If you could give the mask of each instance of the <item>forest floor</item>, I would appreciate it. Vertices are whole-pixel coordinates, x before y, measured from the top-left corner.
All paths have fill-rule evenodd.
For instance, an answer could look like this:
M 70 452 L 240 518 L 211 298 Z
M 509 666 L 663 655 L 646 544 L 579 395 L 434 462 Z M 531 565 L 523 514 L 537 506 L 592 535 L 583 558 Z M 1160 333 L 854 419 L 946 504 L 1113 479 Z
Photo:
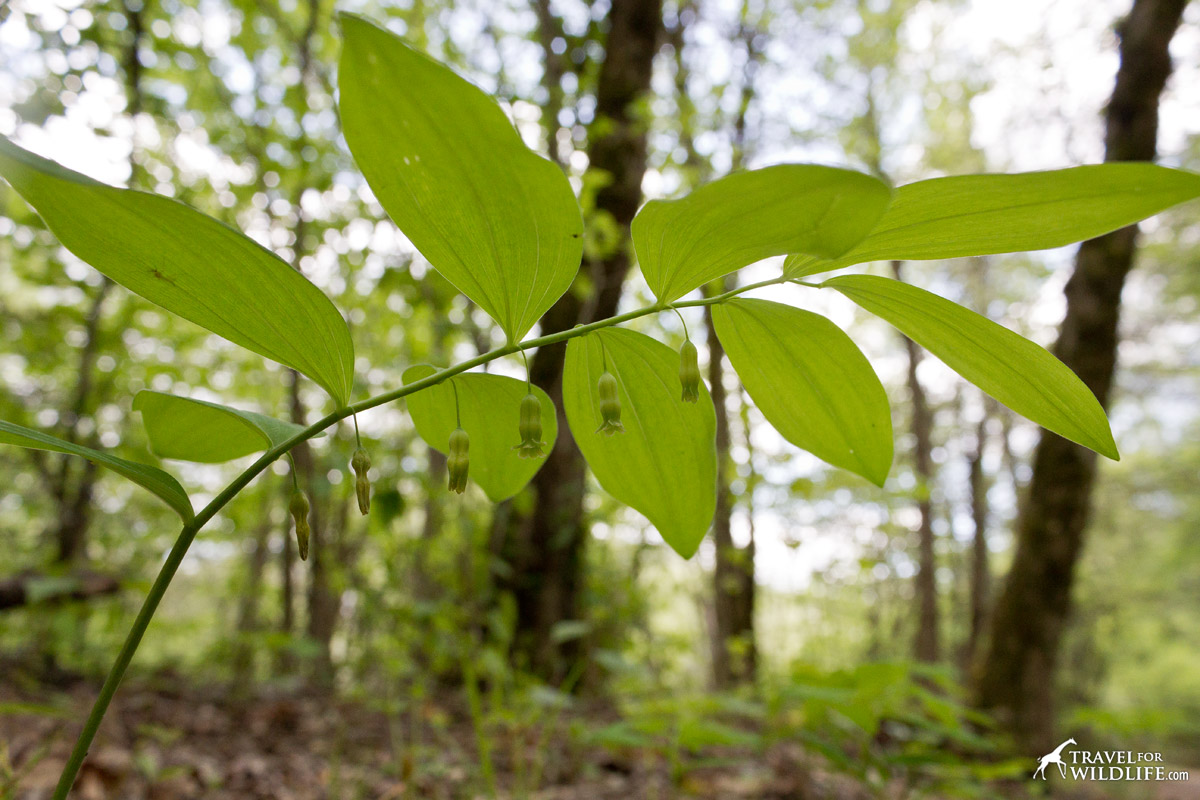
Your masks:
M 450 700 L 425 703 L 422 716 L 440 721 L 407 742 L 385 714 L 311 693 L 260 693 L 237 700 L 227 688 L 169 690 L 160 680 L 125 685 L 116 697 L 71 797 L 81 800 L 179 800 L 186 798 L 257 800 L 406 800 L 471 800 L 488 797 L 479 771 L 475 736 L 466 710 Z M 512 788 L 540 769 L 539 788 L 523 792 L 503 790 L 496 797 L 535 800 L 666 800 L 673 798 L 788 800 L 933 797 L 898 786 L 873 791 L 849 777 L 832 772 L 799 745 L 779 744 L 762 754 L 731 749 L 703 753 L 682 770 L 662 753 L 578 747 L 562 728 L 519 742 L 493 741 L 497 785 Z M 37 800 L 48 798 L 97 687 L 82 683 L 56 689 L 21 687 L 0 679 L 0 799 Z M 1200 773 L 1188 783 L 1116 788 L 1077 785 L 1051 796 L 1085 800 L 1113 797 L 1152 800 L 1200 800 Z M 1011 783 L 982 788 L 982 797 L 1026 798 L 1045 794 Z M 575 711 L 560 724 L 606 724 L 613 716 L 598 707 L 590 712 Z M 184 679 L 174 679 L 174 687 L 188 686 Z

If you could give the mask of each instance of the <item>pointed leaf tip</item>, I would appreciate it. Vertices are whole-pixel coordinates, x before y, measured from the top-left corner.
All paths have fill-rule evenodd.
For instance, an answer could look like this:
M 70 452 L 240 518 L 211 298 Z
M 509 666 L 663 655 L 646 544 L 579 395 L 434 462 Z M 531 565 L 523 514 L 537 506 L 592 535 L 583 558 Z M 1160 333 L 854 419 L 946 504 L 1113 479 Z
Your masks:
M 852 340 L 831 321 L 817 314 L 778 303 L 755 299 L 738 299 L 713 306 L 713 321 L 719 338 L 746 390 L 765 417 L 787 440 L 835 466 L 849 470 L 882 487 L 893 461 L 893 434 L 888 396 L 868 361 Z
M 361 17 L 343 16 L 344 45 L 339 68 L 339 106 L 344 135 L 360 170 L 390 217 L 435 269 L 491 316 L 513 342 L 524 336 L 573 282 L 582 258 L 582 213 L 563 169 L 530 150 L 495 100 L 445 66 L 408 46 L 401 38 Z
M 829 279 L 821 285 L 837 290 L 868 311 L 884 319 L 999 402 L 1045 428 L 1116 461 L 1119 455 L 1106 414 L 1096 397 L 1075 373 L 1047 350 L 979 314 L 929 292 L 889 278 L 866 275 L 849 275 Z
M 153 194 L 108 186 L 26 151 L 0 136 L 0 174 L 33 207 L 67 250 L 132 292 L 247 349 L 295 369 L 313 379 L 342 407 L 350 396 L 353 373 L 353 347 L 348 327 L 331 301 L 313 284 L 267 249 L 232 228 L 176 200 Z
M 106 467 L 150 491 L 174 510 L 186 523 L 192 520 L 194 514 L 188 495 L 175 478 L 161 469 L 115 456 L 107 452 L 78 445 L 40 431 L 0 420 L 0 443 L 79 456 Z
M 706 387 L 700 382 L 698 402 L 682 403 L 679 393 L 679 353 L 645 335 L 614 327 L 569 340 L 564 371 L 564 407 L 574 438 L 600 485 L 612 496 L 643 514 L 676 552 L 687 559 L 694 555 L 712 522 L 716 504 L 715 411 Z M 622 434 L 605 435 L 604 399 L 599 390 L 601 375 L 612 374 L 616 387 L 616 401 L 622 408 Z

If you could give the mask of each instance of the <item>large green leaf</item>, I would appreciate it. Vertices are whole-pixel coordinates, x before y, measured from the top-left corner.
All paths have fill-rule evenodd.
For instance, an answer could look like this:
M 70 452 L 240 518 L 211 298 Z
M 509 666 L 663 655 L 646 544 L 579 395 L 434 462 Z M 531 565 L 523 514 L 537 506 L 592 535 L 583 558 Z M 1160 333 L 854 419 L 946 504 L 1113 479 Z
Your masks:
M 340 406 L 346 404 L 352 384 L 353 347 L 346 323 L 325 294 L 279 258 L 241 233 L 171 198 L 108 186 L 23 150 L 0 136 L 0 173 L 35 209 L 66 248 L 127 289 L 235 343 L 304 373 L 324 388 Z
M 186 522 L 191 520 L 194 515 L 189 498 L 176 479 L 169 474 L 157 468 L 117 457 L 105 452 L 75 444 L 45 433 L 9 422 L 0 421 L 0 443 L 79 456 L 110 469 L 153 493 L 173 509 Z
M 1062 170 L 1004 175 L 966 175 L 925 180 L 900 187 L 876 229 L 843 256 L 829 260 L 804 255 L 788 258 L 784 273 L 794 278 L 875 260 L 924 260 L 1038 250 L 1068 245 L 1124 227 L 1200 195 L 1200 175 L 1144 163 L 1125 162 L 1076 167 Z
M 564 376 L 564 406 L 573 437 L 602 487 L 616 498 L 645 515 L 672 548 L 686 558 L 694 554 L 712 522 L 716 499 L 715 413 L 707 389 L 701 383 L 701 396 L 695 404 L 680 401 L 679 353 L 642 334 L 612 327 L 568 342 Z M 612 435 L 596 433 L 601 421 L 597 388 L 605 363 L 616 379 L 625 432 Z
M 836 289 L 862 307 L 888 321 L 913 340 L 943 360 L 950 368 L 1014 411 L 1060 435 L 1115 460 L 1120 459 L 1104 410 L 1091 391 L 1068 367 L 1042 347 L 976 313 L 929 292 L 892 279 L 866 275 L 850 275 L 829 279 L 821 285 Z
M 338 79 L 342 128 L 354 158 L 383 207 L 420 252 L 444 276 L 495 319 L 511 341 L 520 340 L 571 284 L 581 264 L 583 219 L 567 177 L 558 166 L 530 151 L 494 99 L 443 65 L 410 48 L 400 38 L 358 16 L 342 14 L 344 42 Z
M 713 320 L 718 336 L 745 388 L 769 422 L 789 441 L 831 464 L 852 471 L 882 487 L 893 460 L 892 427 L 888 397 L 867 359 L 845 333 L 829 320 L 817 314 L 766 300 L 739 299 L 713 306 Z
M 876 178 L 848 170 L 812 165 L 780 165 L 747 172 L 736 173 L 702 186 L 679 200 L 648 202 L 632 222 L 632 237 L 640 266 L 652 291 L 661 302 L 671 302 L 713 279 L 768 257 L 803 252 L 828 258 L 841 255 L 869 233 L 887 207 L 892 190 Z
M 455 403 L 455 388 L 457 392 L 462 427 L 470 437 L 469 458 L 469 479 L 479 485 L 492 502 L 499 502 L 515 495 L 533 478 L 544 462 L 542 458 L 520 458 L 515 447 L 521 440 L 519 431 L 520 405 L 527 392 L 526 382 L 511 378 L 492 374 L 469 373 L 459 375 L 408 396 L 407 405 L 417 432 L 430 447 L 445 453 L 451 432 L 456 428 Z M 557 415 L 553 403 L 543 390 L 534 386 L 533 391 L 540 401 L 545 452 L 551 452 L 557 435 Z M 430 365 L 417 365 L 406 370 L 403 375 L 404 384 L 409 384 L 427 377 L 437 371 Z
M 283 442 L 303 431 L 304 427 L 259 414 L 204 401 L 145 390 L 135 396 L 133 410 L 141 412 L 152 450 L 158 457 L 205 463 L 220 463 L 265 450 Z

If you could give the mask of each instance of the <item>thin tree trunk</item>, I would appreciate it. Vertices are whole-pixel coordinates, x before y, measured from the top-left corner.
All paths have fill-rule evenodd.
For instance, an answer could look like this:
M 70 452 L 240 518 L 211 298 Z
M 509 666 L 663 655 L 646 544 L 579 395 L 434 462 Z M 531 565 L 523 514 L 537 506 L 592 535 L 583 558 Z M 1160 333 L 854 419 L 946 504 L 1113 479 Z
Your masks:
M 1095 454 L 1044 430 L 1034 455 L 1032 478 L 1018 517 L 1014 561 L 997 604 L 987 652 L 977 680 L 976 697 L 981 707 L 992 709 L 1015 735 L 1019 746 L 1033 753 L 1044 752 L 1055 744 L 1054 688 L 1056 660 L 1069 610 L 1074 571 L 1083 545 L 1096 469 Z M 1084 381 L 1104 406 L 1108 405 L 1116 362 L 1121 291 L 1134 257 L 1137 228 L 1132 226 L 1081 244 L 1075 262 L 1075 270 L 1065 289 L 1067 307 L 1054 353 Z M 1131 12 L 1119 25 L 1120 62 L 1113 94 L 1106 111 L 1106 161 L 1152 161 L 1156 154 L 1158 100 L 1171 71 L 1169 45 L 1181 19 L 1186 0 L 1135 0 Z
M 271 526 L 269 513 L 254 531 L 253 548 L 247 560 L 247 577 L 239 599 L 236 626 L 238 639 L 231 658 L 231 668 L 235 688 L 248 687 L 254 676 L 254 643 L 248 641 L 249 636 L 259 630 L 259 614 L 263 575 L 267 561 Z M 268 497 L 274 496 L 275 492 L 267 492 Z
M 311 501 L 309 558 L 307 562 L 309 579 L 307 597 L 308 607 L 307 634 L 317 647 L 312 667 L 312 677 L 319 684 L 329 684 L 333 677 L 331 642 L 336 620 L 337 605 L 330 588 L 328 562 L 333 541 L 331 529 L 326 520 L 326 505 L 330 499 L 315 464 L 315 460 L 308 442 L 301 442 L 291 452 L 298 472 L 301 489 L 308 492 Z M 299 374 L 291 369 L 290 395 L 292 423 L 306 426 L 304 406 L 299 394 Z
M 712 640 L 714 684 L 720 689 L 753 682 L 756 673 L 757 657 L 753 620 L 755 595 L 754 542 L 740 548 L 733 542 L 731 530 L 734 498 L 730 489 L 731 441 L 727 397 L 724 385 L 724 350 L 715 332 L 710 309 L 706 309 L 705 318 L 709 356 L 708 371 L 709 387 L 716 416 L 717 498 L 713 524 L 713 534 L 716 553 L 714 572 L 714 608 L 716 625 Z
M 936 561 L 931 494 L 933 486 L 932 451 L 932 416 L 923 387 L 918 377 L 918 370 L 922 357 L 922 352 L 918 345 L 907 337 L 903 337 L 907 353 L 907 386 L 909 391 L 911 408 L 911 430 L 914 437 L 913 460 L 917 483 L 917 506 L 919 515 L 918 568 L 915 583 L 917 598 L 917 630 L 914 643 L 914 655 L 920 662 L 936 662 L 940 656 L 939 617 L 936 578 Z M 892 270 L 897 280 L 902 280 L 902 262 L 892 261 Z
M 547 151 L 552 160 L 562 166 L 564 162 L 560 151 L 557 134 L 559 127 L 558 117 L 564 102 L 562 79 L 566 71 L 563 54 L 554 52 L 554 39 L 565 39 L 561 23 L 553 14 L 550 5 L 550 0 L 533 0 L 533 6 L 538 19 L 537 34 L 543 53 L 543 73 L 542 84 L 547 92 L 547 99 L 542 111 L 542 124 L 546 139 Z
M 561 383 L 565 344 L 539 348 L 530 365 L 530 379 L 549 394 L 558 412 L 558 439 L 532 484 L 535 499 L 530 513 L 517 513 L 511 503 L 496 512 L 509 517 L 499 550 L 512 572 L 500 585 L 514 596 L 517 609 L 517 651 L 529 668 L 546 679 L 562 679 L 580 651 L 579 639 L 561 645 L 553 640 L 552 629 L 559 622 L 583 616 L 579 603 L 587 530 L 583 515 L 585 464 L 570 434 L 563 410 Z M 630 261 L 626 247 L 629 225 L 641 201 L 641 182 L 646 168 L 647 132 L 645 122 L 637 117 L 638 100 L 649 90 L 653 58 L 659 42 L 662 25 L 661 0 L 613 0 L 608 16 L 609 30 L 597 85 L 595 123 L 588 148 L 590 168 L 611 178 L 596 194 L 595 213 L 608 215 L 624 234 L 620 245 L 590 264 L 594 294 L 584 302 L 574 290 L 567 291 L 542 319 L 541 330 L 545 335 L 615 314 Z
M 754 626 L 755 582 L 755 550 L 753 538 L 746 547 L 736 547 L 731 534 L 734 499 L 730 488 L 732 460 L 730 455 L 731 437 L 726 392 L 723 384 L 725 353 L 716 333 L 712 317 L 712 306 L 704 308 L 709 358 L 709 385 L 716 416 L 717 500 L 713 523 L 715 552 L 714 591 L 715 634 L 713 638 L 713 680 L 718 689 L 755 681 L 757 667 L 757 655 Z M 739 107 L 733 122 L 731 170 L 742 169 L 746 155 L 747 116 L 755 93 L 754 79 L 762 54 L 756 46 L 757 29 L 744 22 L 749 10 L 743 5 L 743 22 L 738 34 L 746 55 Z M 731 289 L 736 279 L 730 276 L 709 284 L 710 293 L 718 293 Z M 695 151 L 690 132 L 685 132 L 686 148 L 690 155 Z M 676 47 L 683 47 L 682 31 L 676 31 Z
M 296 630 L 295 613 L 295 599 L 296 591 L 294 577 L 295 554 L 291 537 L 290 518 L 283 525 L 282 545 L 279 556 L 279 566 L 281 575 L 280 588 L 280 597 L 281 613 L 278 624 L 278 632 L 290 639 Z M 290 652 L 286 649 L 279 652 L 277 660 L 277 670 L 283 674 L 290 674 L 294 668 L 294 660 Z
M 983 468 L 983 454 L 987 438 L 987 426 L 989 418 L 986 413 L 978 423 L 975 434 L 975 446 L 968 459 L 971 512 L 974 530 L 972 539 L 969 576 L 969 631 L 962 662 L 969 666 L 974 660 L 986 625 L 991 592 L 987 538 L 988 518 L 987 481 Z
M 63 455 L 61 459 L 53 491 L 57 501 L 59 512 L 55 525 L 56 561 L 60 563 L 77 563 L 84 558 L 97 472 L 95 463 L 87 462 L 76 469 L 74 457 Z M 85 337 L 79 360 L 75 390 L 64 423 L 63 439 L 77 443 L 79 424 L 88 413 L 91 400 L 94 363 L 100 348 L 100 324 L 104 302 L 113 284 L 109 277 L 103 276 L 85 320 Z M 123 9 L 130 40 L 121 55 L 128 116 L 136 116 L 142 109 L 142 66 L 138 55 L 144 32 L 143 17 L 145 10 L 143 5 L 126 2 Z M 141 172 L 138 162 L 138 146 L 134 141 L 130 158 L 130 186 L 136 188 L 140 181 Z
M 414 598 L 420 601 L 434 600 L 438 592 L 437 586 L 430 576 L 428 567 L 429 553 L 442 531 L 444 519 L 443 497 L 445 493 L 446 469 L 446 456 L 433 448 L 428 449 L 428 492 L 425 500 L 421 539 L 415 551 L 410 571 Z

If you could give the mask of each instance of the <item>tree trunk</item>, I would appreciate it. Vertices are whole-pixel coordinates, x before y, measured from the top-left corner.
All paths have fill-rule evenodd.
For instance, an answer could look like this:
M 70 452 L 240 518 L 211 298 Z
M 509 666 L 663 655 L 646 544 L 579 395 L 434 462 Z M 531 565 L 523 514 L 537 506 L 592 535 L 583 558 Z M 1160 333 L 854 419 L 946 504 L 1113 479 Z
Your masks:
M 281 575 L 280 590 L 280 600 L 281 612 L 278 624 L 278 632 L 290 638 L 295 631 L 295 597 L 296 593 L 294 577 L 295 554 L 291 533 L 291 521 L 289 516 L 283 527 L 283 534 L 279 557 L 279 566 Z M 276 663 L 278 673 L 286 675 L 294 670 L 294 659 L 290 650 L 283 649 L 278 652 Z
M 903 337 L 907 352 L 907 383 L 912 411 L 911 416 L 911 430 L 914 437 L 913 460 L 917 483 L 917 504 L 919 515 L 918 570 L 915 582 L 918 618 L 913 654 L 918 661 L 935 662 L 940 658 L 939 620 L 936 578 L 936 561 L 931 494 L 933 486 L 932 453 L 932 416 L 923 387 L 918 379 L 918 370 L 922 357 L 922 352 L 918 345 L 907 337 Z M 897 280 L 902 280 L 902 263 L 894 260 L 891 267 Z
M 725 353 L 715 331 L 711 305 L 704 308 L 709 360 L 709 385 L 716 416 L 717 500 L 713 523 L 715 554 L 714 581 L 714 611 L 716 627 L 713 643 L 713 680 L 718 689 L 754 682 L 757 670 L 757 654 L 754 629 L 755 585 L 755 544 L 752 536 L 746 547 L 737 547 L 732 539 L 731 530 L 734 499 L 730 489 L 731 441 L 727 397 L 723 382 Z M 758 29 L 747 21 L 743 5 L 743 19 L 738 35 L 746 56 L 739 102 L 731 136 L 731 172 L 744 168 L 747 149 L 747 116 L 755 94 L 755 76 L 763 55 L 756 43 Z M 712 294 L 730 290 L 736 281 L 732 275 L 708 285 Z M 678 58 L 684 43 L 682 28 L 677 25 L 672 31 Z M 690 130 L 682 136 L 690 159 L 697 155 Z M 677 91 L 686 95 L 685 79 L 677 85 Z M 676 70 L 684 76 L 681 58 Z
M 989 600 L 991 594 L 987 537 L 987 520 L 988 516 L 987 483 L 983 468 L 983 452 L 985 447 L 988 418 L 986 413 L 977 425 L 975 446 L 968 459 L 970 498 L 973 530 L 969 576 L 969 630 L 962 663 L 968 666 L 974 661 L 987 621 Z
M 579 640 L 560 645 L 553 640 L 552 630 L 559 621 L 578 619 L 587 528 L 583 518 L 584 462 L 572 438 L 563 409 L 561 383 L 565 344 L 539 348 L 530 365 L 530 379 L 549 394 L 558 412 L 558 439 L 532 484 L 535 499 L 530 514 L 520 514 L 509 504 L 497 512 L 510 515 L 500 546 L 500 555 L 513 570 L 501 583 L 501 588 L 512 593 L 517 605 L 517 650 L 534 672 L 549 680 L 562 679 L 579 651 Z M 646 168 L 647 132 L 645 122 L 637 118 L 638 100 L 649 90 L 653 61 L 662 29 L 661 0 L 613 0 L 608 16 L 609 30 L 597 85 L 594 135 L 587 146 L 590 168 L 611 178 L 595 197 L 596 213 L 610 216 L 624 234 L 621 244 L 589 265 L 595 293 L 584 302 L 574 290 L 565 293 L 543 318 L 540 329 L 544 335 L 615 314 L 629 263 L 627 244 L 629 225 L 641 201 L 641 183 Z
M 333 669 L 330 645 L 336 621 L 337 603 L 331 591 L 328 570 L 328 562 L 333 541 L 326 518 L 327 504 L 330 498 L 316 465 L 309 442 L 300 442 L 291 451 L 298 474 L 301 490 L 308 493 L 311 504 L 309 519 L 311 529 L 309 546 L 308 569 L 309 577 L 307 598 L 308 606 L 307 634 L 317 646 L 312 668 L 312 676 L 316 683 L 324 685 L 332 681 Z M 299 393 L 299 373 L 290 369 L 291 379 L 290 389 L 291 421 L 299 425 L 306 425 L 305 412 Z
M 264 519 L 256 528 L 253 542 L 254 548 L 249 554 L 247 565 L 247 577 L 239 599 L 236 625 L 237 637 L 231 660 L 231 668 L 235 688 L 241 689 L 247 687 L 254 678 L 254 654 L 256 645 L 248 638 L 259 629 L 259 615 L 262 580 L 268 556 L 271 525 L 269 514 L 265 514 Z M 267 499 L 279 495 L 275 492 L 267 492 Z
M 713 678 L 715 686 L 722 689 L 753 682 L 756 674 L 757 656 L 754 634 L 755 578 L 754 562 L 755 549 L 753 540 L 743 548 L 733 542 L 731 531 L 733 496 L 730 490 L 731 445 L 730 426 L 724 379 L 724 351 L 715 331 L 710 307 L 705 308 L 705 318 L 709 357 L 708 372 L 709 386 L 716 417 L 717 499 L 713 523 L 713 533 L 716 556 L 714 572 L 714 607 L 716 624 L 713 639 Z
M 987 652 L 977 679 L 976 697 L 980 706 L 995 711 L 1001 722 L 1011 729 L 1020 747 L 1036 754 L 1054 746 L 1054 688 L 1056 659 L 1069 607 L 1074 572 L 1082 547 L 1096 469 L 1095 454 L 1044 430 L 1034 455 L 1032 479 L 1018 517 L 1014 561 L 997 605 Z M 1120 295 L 1134 256 L 1137 228 L 1131 226 L 1080 245 L 1074 271 L 1065 289 L 1067 307 L 1054 353 L 1082 379 L 1104 406 L 1108 406 L 1117 353 Z M 1171 70 L 1169 43 L 1179 25 L 1186 0 L 1135 0 L 1132 10 L 1119 26 L 1120 60 L 1114 91 L 1106 112 L 1106 161 L 1151 161 L 1156 155 L 1158 100 Z

